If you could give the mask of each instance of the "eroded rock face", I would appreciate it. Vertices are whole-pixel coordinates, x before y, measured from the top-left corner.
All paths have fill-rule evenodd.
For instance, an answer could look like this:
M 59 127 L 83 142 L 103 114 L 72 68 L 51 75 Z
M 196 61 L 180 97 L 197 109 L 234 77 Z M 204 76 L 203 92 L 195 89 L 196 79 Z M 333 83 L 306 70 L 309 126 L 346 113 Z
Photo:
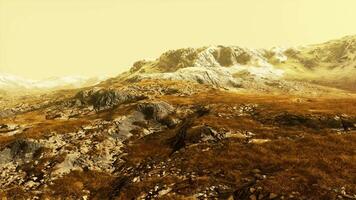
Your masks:
M 0 124 L 0 133 L 4 133 L 15 130 L 15 128 L 13 127 L 8 126 L 10 125 L 4 124 Z
M 149 62 L 144 60 L 140 60 L 140 61 L 135 62 L 130 70 L 130 72 L 135 72 L 140 70 L 144 65 L 149 64 Z
M 133 95 L 129 93 L 115 90 L 107 89 L 101 89 L 93 88 L 95 89 L 79 92 L 75 97 L 75 102 L 74 100 L 75 105 L 81 106 L 82 105 L 93 105 L 95 110 L 101 110 L 108 109 L 120 104 L 125 103 L 131 102 L 143 99 L 146 97 L 142 96 Z
M 158 66 L 162 69 L 166 70 L 167 71 L 175 71 L 180 68 L 184 68 L 190 66 L 192 66 L 195 60 L 198 56 L 199 50 L 197 50 L 190 48 L 186 48 L 188 49 L 184 49 L 172 50 L 167 52 L 161 55 L 161 56 L 158 60 Z
M 10 161 L 11 161 L 12 157 L 11 153 L 11 149 L 10 148 L 6 148 L 1 151 L 0 152 L 0 165 L 2 165 Z
M 135 75 L 129 80 L 132 82 L 137 82 L 143 80 L 158 79 L 175 80 L 179 80 L 193 82 L 201 84 L 211 85 L 215 87 L 230 87 L 237 88 L 241 87 L 241 81 L 234 78 L 227 68 L 222 67 L 218 68 L 194 67 L 185 67 L 187 68 L 182 68 L 174 72 L 164 73 L 157 73 L 141 74 Z
M 6 117 L 14 115 L 14 112 L 10 109 L 5 109 L 7 110 L 0 111 L 0 117 Z
M 40 146 L 39 144 L 32 141 L 26 140 L 21 140 L 21 139 L 15 141 L 9 145 L 8 144 L 8 148 L 11 150 L 11 154 L 12 158 L 17 159 L 21 158 L 22 159 L 30 159 L 35 152 L 36 150 L 40 148 Z
M 20 178 L 22 175 L 16 171 L 18 171 L 17 167 L 23 164 L 31 161 L 35 156 L 37 152 L 41 147 L 42 145 L 37 142 L 31 140 L 27 140 L 19 139 L 9 144 L 4 148 L 0 152 L 0 164 L 1 178 L 4 178 L 4 180 L 0 181 L 0 185 L 5 186 L 3 185 L 11 184 L 15 177 Z
M 211 127 L 205 125 L 203 126 L 195 127 L 195 128 L 188 132 L 186 139 L 187 139 L 187 142 L 192 144 L 201 142 L 205 142 L 218 141 L 224 138 L 224 135 L 220 133 Z

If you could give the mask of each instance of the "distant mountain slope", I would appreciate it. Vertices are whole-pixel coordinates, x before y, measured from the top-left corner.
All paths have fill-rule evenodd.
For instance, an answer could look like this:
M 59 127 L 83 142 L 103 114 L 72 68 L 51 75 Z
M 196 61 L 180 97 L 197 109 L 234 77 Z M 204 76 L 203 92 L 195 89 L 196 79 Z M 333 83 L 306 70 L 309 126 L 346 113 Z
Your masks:
M 113 79 L 107 80 L 108 85 L 113 81 L 129 83 L 147 79 L 160 79 L 190 81 L 203 84 L 207 84 L 223 88 L 254 91 L 289 93 L 301 93 L 338 92 L 334 89 L 356 91 L 356 36 L 348 36 L 343 38 L 326 42 L 325 43 L 293 48 L 252 49 L 235 46 L 213 46 L 198 48 L 187 48 L 167 51 L 155 60 L 151 61 L 142 60 L 134 63 L 130 70 Z M 30 80 L 7 74 L 0 74 L 0 90 L 18 91 L 67 89 L 85 87 L 97 84 L 106 78 L 89 78 L 77 76 L 53 78 L 42 80 Z
M 341 39 L 327 42 L 326 43 L 295 48 L 280 48 L 276 47 L 269 49 L 251 49 L 234 46 L 214 46 L 198 48 L 189 48 L 174 50 L 163 53 L 160 57 L 153 61 L 146 61 L 144 60 L 136 62 L 129 71 L 118 76 L 117 80 L 136 81 L 144 79 L 155 79 L 186 80 L 195 82 L 215 85 L 221 87 L 239 88 L 263 90 L 269 90 L 273 89 L 280 90 L 281 85 L 286 85 L 286 87 L 299 87 L 300 83 L 309 85 L 312 90 L 316 85 L 349 90 L 356 90 L 356 36 L 349 36 Z
M 100 77 L 90 78 L 79 76 L 75 76 L 57 77 L 40 80 L 32 80 L 9 74 L 1 73 L 0 76 L 0 89 L 3 91 L 19 91 L 28 90 L 26 91 L 35 90 L 46 90 L 65 89 L 69 89 L 76 88 L 85 87 L 97 84 L 106 79 L 106 77 Z
M 345 89 L 356 90 L 356 36 L 349 36 L 336 40 L 334 40 L 319 44 L 302 47 L 298 50 L 293 50 L 291 49 L 284 51 L 288 59 L 283 63 L 276 66 L 286 69 L 288 76 L 294 79 L 307 80 L 317 83 L 333 87 L 336 87 Z

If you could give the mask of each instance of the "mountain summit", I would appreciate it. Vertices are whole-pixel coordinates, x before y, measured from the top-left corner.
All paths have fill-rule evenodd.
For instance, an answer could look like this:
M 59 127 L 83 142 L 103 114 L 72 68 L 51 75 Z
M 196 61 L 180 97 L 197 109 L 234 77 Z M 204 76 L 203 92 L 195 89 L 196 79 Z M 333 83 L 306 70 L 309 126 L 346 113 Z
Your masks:
M 282 48 L 276 47 L 269 49 L 251 49 L 234 46 L 214 46 L 198 48 L 197 49 L 189 48 L 174 50 L 163 53 L 160 57 L 153 61 L 142 60 L 134 63 L 129 71 L 120 75 L 117 79 L 123 79 L 131 81 L 137 81 L 145 79 L 155 79 L 186 80 L 201 83 L 212 84 L 217 86 L 233 88 L 246 88 L 255 85 L 260 89 L 269 88 L 268 85 L 277 84 L 298 85 L 298 82 L 308 83 L 342 89 L 351 90 L 356 90 L 356 46 L 356 36 L 350 36 L 337 40 L 330 41 L 325 43 L 294 48 Z

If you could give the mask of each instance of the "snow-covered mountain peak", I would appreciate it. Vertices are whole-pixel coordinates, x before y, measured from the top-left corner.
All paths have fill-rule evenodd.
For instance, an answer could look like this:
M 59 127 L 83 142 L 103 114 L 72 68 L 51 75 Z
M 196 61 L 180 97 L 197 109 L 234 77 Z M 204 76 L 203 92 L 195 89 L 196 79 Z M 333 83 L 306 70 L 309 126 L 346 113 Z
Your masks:
M 5 90 L 13 90 L 17 91 L 22 90 L 43 90 L 60 89 L 64 89 L 84 87 L 94 85 L 99 83 L 104 80 L 108 78 L 107 76 L 95 77 L 90 78 L 82 76 L 75 76 L 53 77 L 49 78 L 40 80 L 28 79 L 18 76 L 6 73 L 0 73 L 0 89 Z
M 118 76 L 119 79 L 134 80 L 139 80 L 149 78 L 159 79 L 186 80 L 202 83 L 212 83 L 216 85 L 240 85 L 235 82 L 250 82 L 249 86 L 253 86 L 257 85 L 261 82 L 269 81 L 268 85 L 276 85 L 275 80 L 280 80 L 306 82 L 314 83 L 322 85 L 350 90 L 356 90 L 356 36 L 350 36 L 335 40 L 319 44 L 294 47 L 275 47 L 267 49 L 253 49 L 236 46 L 211 46 L 199 48 L 186 48 L 167 51 L 155 60 L 151 61 L 140 61 L 135 63 L 129 72 L 124 73 Z

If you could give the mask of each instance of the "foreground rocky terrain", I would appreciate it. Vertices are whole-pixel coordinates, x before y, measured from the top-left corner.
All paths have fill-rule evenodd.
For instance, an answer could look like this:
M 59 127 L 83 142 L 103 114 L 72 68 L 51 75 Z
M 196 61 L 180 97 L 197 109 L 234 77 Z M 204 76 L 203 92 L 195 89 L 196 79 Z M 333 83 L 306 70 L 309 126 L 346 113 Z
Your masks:
M 54 101 L 34 103 L 37 98 L 25 100 L 36 106 L 3 113 L 0 123 L 0 138 L 1 196 L 12 199 L 187 199 L 354 199 L 356 192 L 355 182 L 356 116 L 355 97 L 300 97 L 291 95 L 279 96 L 246 94 L 224 91 L 205 85 L 190 83 L 154 80 L 119 86 L 112 88 L 90 88 L 79 91 L 63 91 L 45 95 Z
M 167 52 L 155 61 L 141 61 L 134 64 L 130 71 L 92 87 L 55 91 L 39 94 L 10 96 L 3 92 L 0 99 L 0 198 L 6 199 L 241 199 L 356 199 L 356 96 L 351 83 L 355 80 L 343 78 L 355 72 L 347 66 L 342 67 L 351 71 L 332 79 L 311 79 L 314 68 L 318 66 L 302 66 L 291 72 L 292 58 L 285 58 L 286 51 L 268 54 L 270 59 L 266 60 L 266 52 L 248 50 L 235 47 L 216 47 L 216 48 L 188 49 Z M 319 50 L 315 55 L 324 55 L 321 47 L 350 41 L 346 38 L 314 47 Z M 308 75 L 293 76 L 299 70 L 309 70 Z M 327 70 L 329 66 L 321 66 L 320 62 L 327 62 L 319 56 L 319 69 Z M 294 59 L 298 59 L 308 50 L 301 50 Z M 349 57 L 341 63 L 351 62 Z

